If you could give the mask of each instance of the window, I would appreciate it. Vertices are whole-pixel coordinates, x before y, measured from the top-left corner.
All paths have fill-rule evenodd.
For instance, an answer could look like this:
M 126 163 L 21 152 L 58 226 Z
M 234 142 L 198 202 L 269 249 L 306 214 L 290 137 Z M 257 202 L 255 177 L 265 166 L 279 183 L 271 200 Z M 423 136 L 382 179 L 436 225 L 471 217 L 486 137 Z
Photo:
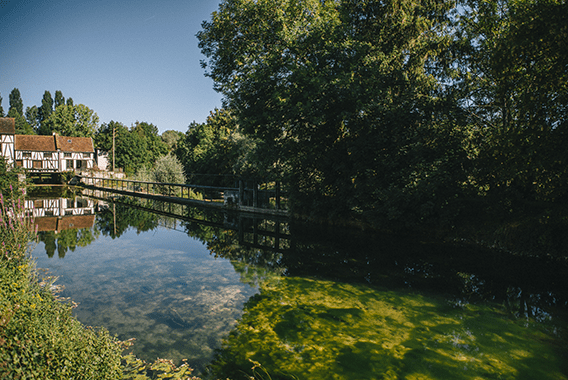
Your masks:
M 53 156 L 52 152 L 44 152 L 43 155 L 44 158 L 53 158 Z
M 31 156 L 31 152 L 23 152 L 22 155 L 23 158 L 31 158 L 32 154 Z
M 70 157 L 72 156 L 71 153 L 64 153 L 64 157 L 67 157 L 65 158 Z
M 73 160 L 66 160 L 66 169 L 73 169 Z
M 82 161 L 78 160 L 76 162 L 76 168 L 78 169 L 82 167 Z
M 83 158 L 91 158 L 91 154 L 89 153 L 83 153 Z

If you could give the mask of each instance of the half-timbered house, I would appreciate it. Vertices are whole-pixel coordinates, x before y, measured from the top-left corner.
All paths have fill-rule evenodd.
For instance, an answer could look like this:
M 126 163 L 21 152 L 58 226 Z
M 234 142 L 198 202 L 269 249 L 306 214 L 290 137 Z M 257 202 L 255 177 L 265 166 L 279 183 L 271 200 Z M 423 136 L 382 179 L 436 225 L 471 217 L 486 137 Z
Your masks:
M 15 120 L 11 118 L 0 118 L 0 134 L 1 154 L 6 159 L 8 164 L 12 164 L 33 172 L 60 172 L 73 170 L 80 171 L 95 168 L 95 153 L 92 139 L 85 137 L 68 137 L 55 134 L 51 136 L 21 135 L 15 134 Z
M 8 164 L 13 164 L 14 158 L 14 148 L 15 126 L 15 118 L 0 118 L 0 153 L 6 160 Z

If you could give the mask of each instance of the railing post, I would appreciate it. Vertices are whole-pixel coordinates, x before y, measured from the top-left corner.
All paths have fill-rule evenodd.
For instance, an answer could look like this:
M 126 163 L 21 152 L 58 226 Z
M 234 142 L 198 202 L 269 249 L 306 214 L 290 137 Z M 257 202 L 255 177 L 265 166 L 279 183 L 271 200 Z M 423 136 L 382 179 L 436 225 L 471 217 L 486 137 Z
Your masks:
M 279 210 L 280 208 L 280 182 L 278 181 L 276 181 L 276 209 Z
M 258 185 L 256 181 L 254 181 L 253 184 L 253 207 L 256 208 L 258 207 Z
M 244 182 L 241 180 L 239 180 L 239 199 L 238 203 L 240 207 L 241 206 L 243 205 L 244 191 Z

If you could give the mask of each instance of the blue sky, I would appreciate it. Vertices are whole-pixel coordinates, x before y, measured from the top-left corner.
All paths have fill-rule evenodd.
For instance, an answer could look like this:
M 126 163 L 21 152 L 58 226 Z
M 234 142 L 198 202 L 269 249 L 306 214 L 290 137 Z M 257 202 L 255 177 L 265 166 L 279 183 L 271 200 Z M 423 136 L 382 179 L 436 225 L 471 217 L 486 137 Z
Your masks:
M 65 98 L 72 97 L 75 104 L 81 103 L 97 112 L 101 123 L 117 121 L 129 126 L 136 121 L 145 121 L 156 125 L 161 133 L 170 129 L 185 132 L 192 121 L 204 122 L 210 111 L 221 106 L 221 95 L 214 91 L 212 79 L 205 77 L 199 61 L 204 58 L 199 49 L 196 34 L 201 28 L 202 21 L 210 19 L 211 13 L 217 9 L 220 0 L 92 0 L 62 0 L 20 1 L 0 0 L 0 93 L 5 114 L 9 107 L 9 95 L 14 87 L 20 90 L 25 108 L 34 105 L 40 106 L 44 91 L 49 90 L 54 97 L 56 90 L 61 90 Z

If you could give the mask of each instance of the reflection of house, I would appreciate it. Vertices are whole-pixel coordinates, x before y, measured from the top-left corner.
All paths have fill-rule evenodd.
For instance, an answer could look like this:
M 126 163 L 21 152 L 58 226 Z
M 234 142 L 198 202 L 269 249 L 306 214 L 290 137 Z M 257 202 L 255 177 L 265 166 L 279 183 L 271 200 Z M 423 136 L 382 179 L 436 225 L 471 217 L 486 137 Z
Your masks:
M 25 209 L 28 210 L 28 215 L 34 216 L 34 222 L 38 227 L 38 231 L 58 231 L 76 228 L 89 228 L 93 227 L 95 219 L 94 211 L 95 207 L 94 201 L 86 198 L 77 198 L 73 199 L 59 198 L 53 199 L 29 199 L 25 201 Z
M 9 164 L 22 167 L 29 171 L 44 172 L 60 172 L 72 170 L 81 170 L 92 169 L 95 164 L 95 157 L 92 138 L 82 137 L 68 137 L 56 135 L 48 136 L 26 135 L 15 135 L 15 118 L 0 118 L 0 137 L 1 153 L 6 159 Z

